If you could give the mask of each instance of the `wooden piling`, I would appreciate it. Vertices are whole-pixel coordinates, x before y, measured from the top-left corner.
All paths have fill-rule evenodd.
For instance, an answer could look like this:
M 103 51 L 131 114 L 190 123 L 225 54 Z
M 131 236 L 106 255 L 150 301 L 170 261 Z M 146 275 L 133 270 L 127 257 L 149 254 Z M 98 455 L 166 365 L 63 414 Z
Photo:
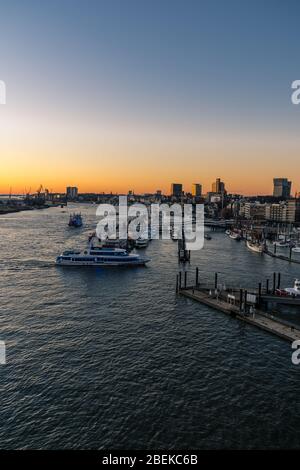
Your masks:
M 215 289 L 217 289 L 218 285 L 218 273 L 215 273 Z
M 243 289 L 240 289 L 240 293 L 239 308 L 240 313 L 242 309 L 243 299 Z
M 199 269 L 200 268 L 196 267 L 196 280 L 195 285 L 198 286 L 199 282 Z
M 279 271 L 277 279 L 277 289 L 280 289 L 281 278 L 281 274 Z

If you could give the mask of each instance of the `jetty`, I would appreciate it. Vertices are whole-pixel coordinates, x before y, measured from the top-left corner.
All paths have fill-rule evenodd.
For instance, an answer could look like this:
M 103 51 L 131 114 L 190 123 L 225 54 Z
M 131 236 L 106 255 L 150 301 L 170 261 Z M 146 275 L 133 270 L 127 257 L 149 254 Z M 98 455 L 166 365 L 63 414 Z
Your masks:
M 276 245 L 274 246 L 274 250 L 273 252 L 271 251 L 266 247 L 264 248 L 264 252 L 265 254 L 278 259 L 292 263 L 300 264 L 300 258 L 293 258 L 292 255 L 292 248 L 289 248 L 289 256 L 286 256 L 281 254 L 277 254 Z
M 295 305 L 300 307 L 300 298 L 276 295 L 276 282 L 280 284 L 280 274 L 277 276 L 274 272 L 273 281 L 274 290 L 269 290 L 269 281 L 265 289 L 260 282 L 258 288 L 245 289 L 235 288 L 222 288 L 218 283 L 218 273 L 215 273 L 215 283 L 207 286 L 199 282 L 199 271 L 196 267 L 196 276 L 194 284 L 187 286 L 187 271 L 178 273 L 176 280 L 176 293 L 183 296 L 226 314 L 238 320 L 261 329 L 290 342 L 300 339 L 300 328 L 289 322 L 278 318 L 274 314 L 272 308 L 274 304 L 281 303 L 289 305 Z

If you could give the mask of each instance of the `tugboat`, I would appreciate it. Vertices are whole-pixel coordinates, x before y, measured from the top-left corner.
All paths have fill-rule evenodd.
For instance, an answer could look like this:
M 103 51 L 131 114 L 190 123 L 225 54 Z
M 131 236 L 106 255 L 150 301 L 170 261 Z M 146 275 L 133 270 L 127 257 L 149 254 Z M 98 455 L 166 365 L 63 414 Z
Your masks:
M 79 212 L 78 214 L 74 213 L 75 214 L 71 214 L 70 216 L 68 225 L 71 227 L 81 227 L 83 225 L 82 218 L 81 214 Z
M 148 258 L 142 257 L 137 254 L 129 254 L 125 249 L 117 248 L 104 248 L 101 246 L 94 246 L 93 241 L 94 237 L 93 236 L 89 238 L 89 247 L 84 251 L 66 251 L 64 252 L 56 258 L 56 265 L 63 266 L 85 266 L 108 267 L 121 267 L 140 266 L 144 265 L 151 260 Z

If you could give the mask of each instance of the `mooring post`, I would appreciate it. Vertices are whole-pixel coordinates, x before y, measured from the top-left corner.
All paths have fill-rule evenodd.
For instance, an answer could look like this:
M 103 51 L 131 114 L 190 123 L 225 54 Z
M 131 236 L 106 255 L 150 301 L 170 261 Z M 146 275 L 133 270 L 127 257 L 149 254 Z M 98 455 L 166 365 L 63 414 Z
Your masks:
M 273 295 L 275 294 L 276 286 L 276 274 L 274 271 L 273 276 Z
M 289 258 L 291 261 L 292 255 L 292 247 L 290 247 L 289 252 Z
M 274 244 L 274 254 L 276 254 L 277 248 L 277 246 L 275 242 Z
M 269 294 L 269 279 L 267 279 L 266 282 L 266 293 Z
M 215 289 L 217 289 L 218 283 L 218 273 L 215 273 Z
M 187 286 L 187 271 L 185 271 L 184 274 L 184 288 L 188 287 Z
M 243 291 L 244 290 L 240 289 L 240 294 L 239 307 L 240 313 L 242 309 L 243 297 Z
M 196 286 L 198 286 L 199 282 L 199 269 L 200 268 L 196 267 Z
M 244 295 L 245 295 L 244 300 L 245 310 L 245 314 L 247 311 L 247 293 L 248 295 L 247 290 L 245 290 Z
M 260 306 L 261 300 L 262 288 L 262 284 L 260 283 L 259 282 L 258 297 L 258 302 Z
M 281 279 L 281 274 L 279 271 L 277 281 L 277 289 L 280 289 Z
M 179 275 L 179 289 L 181 289 L 182 283 L 182 274 L 180 270 Z
M 177 273 L 176 278 L 176 292 L 177 294 L 179 289 L 178 285 L 179 277 Z

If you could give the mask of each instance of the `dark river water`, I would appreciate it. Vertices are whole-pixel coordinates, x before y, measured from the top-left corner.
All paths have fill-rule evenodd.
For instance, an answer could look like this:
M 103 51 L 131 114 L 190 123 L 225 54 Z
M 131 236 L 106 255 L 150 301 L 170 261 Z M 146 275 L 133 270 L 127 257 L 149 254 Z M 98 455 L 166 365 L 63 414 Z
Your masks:
M 175 294 L 175 280 L 178 269 L 176 243 L 171 240 L 153 240 L 145 251 L 152 261 L 147 266 L 131 269 L 65 268 L 53 266 L 55 258 L 64 248 L 85 247 L 88 233 L 96 227 L 95 206 L 81 205 L 85 225 L 80 230 L 67 227 L 69 206 L 66 213 L 59 208 L 0 216 L 0 339 L 7 343 L 7 365 L 0 365 L 0 448 L 62 449 L 69 448 L 94 449 L 150 449 L 273 448 L 300 447 L 300 367 L 291 363 L 292 348 L 289 343 Z M 213 279 L 214 272 L 218 270 L 220 279 L 239 286 L 252 286 L 276 271 L 282 272 L 282 285 L 291 286 L 295 277 L 300 277 L 300 266 L 249 252 L 243 243 L 238 243 L 221 233 L 212 233 L 212 241 L 206 241 L 203 250 L 192 254 L 189 278 L 198 265 L 201 279 Z M 300 312 L 294 311 L 287 315 L 296 319 Z

